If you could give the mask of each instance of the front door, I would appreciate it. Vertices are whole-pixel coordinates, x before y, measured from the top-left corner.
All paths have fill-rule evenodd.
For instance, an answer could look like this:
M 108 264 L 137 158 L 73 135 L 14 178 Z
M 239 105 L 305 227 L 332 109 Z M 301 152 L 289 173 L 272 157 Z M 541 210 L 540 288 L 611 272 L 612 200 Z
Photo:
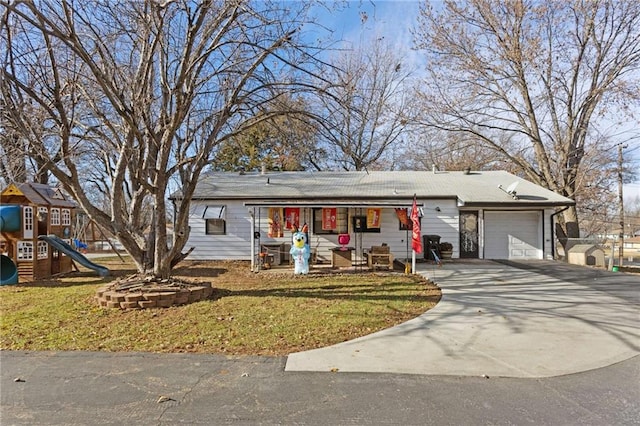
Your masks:
M 460 258 L 478 258 L 479 253 L 478 242 L 478 211 L 464 211 L 460 213 Z

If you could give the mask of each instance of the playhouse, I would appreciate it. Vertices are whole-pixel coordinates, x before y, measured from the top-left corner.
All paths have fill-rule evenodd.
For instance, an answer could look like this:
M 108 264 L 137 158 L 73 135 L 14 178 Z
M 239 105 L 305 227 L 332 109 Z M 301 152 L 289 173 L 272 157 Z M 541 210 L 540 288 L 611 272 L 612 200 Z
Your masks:
M 32 281 L 62 273 L 71 272 L 74 267 L 74 260 L 97 271 L 102 277 L 109 271 L 90 262 L 72 247 L 73 230 L 72 226 L 75 214 L 76 203 L 68 198 L 58 189 L 43 184 L 29 183 L 20 184 L 11 184 L 0 193 L 0 243 L 1 257 L 0 284 L 15 284 L 19 281 Z

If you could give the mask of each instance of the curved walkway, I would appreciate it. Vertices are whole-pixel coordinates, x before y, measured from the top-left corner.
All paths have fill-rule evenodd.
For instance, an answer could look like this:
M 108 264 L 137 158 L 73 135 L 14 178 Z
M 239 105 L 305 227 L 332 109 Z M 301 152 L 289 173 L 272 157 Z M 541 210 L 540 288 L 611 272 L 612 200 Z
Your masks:
M 606 366 L 640 354 L 640 275 L 605 271 L 550 261 L 504 262 L 478 261 L 456 261 L 439 268 L 420 263 L 418 271 L 439 285 L 444 295 L 436 307 L 417 318 L 392 328 L 329 347 L 288 355 L 285 371 L 328 371 L 396 373 L 442 375 L 524 377 L 549 377 L 579 372 Z

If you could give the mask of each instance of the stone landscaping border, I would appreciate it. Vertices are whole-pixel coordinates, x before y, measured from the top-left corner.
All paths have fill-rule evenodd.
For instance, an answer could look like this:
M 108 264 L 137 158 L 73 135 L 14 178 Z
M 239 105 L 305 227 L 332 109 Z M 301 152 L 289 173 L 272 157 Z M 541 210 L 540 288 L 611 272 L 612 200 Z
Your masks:
M 210 283 L 187 284 L 182 282 L 180 285 L 170 284 L 168 285 L 156 284 L 133 287 L 123 289 L 116 283 L 98 289 L 95 297 L 96 301 L 100 306 L 109 308 L 130 309 L 165 308 L 177 305 L 183 305 L 207 299 L 212 295 L 213 289 Z

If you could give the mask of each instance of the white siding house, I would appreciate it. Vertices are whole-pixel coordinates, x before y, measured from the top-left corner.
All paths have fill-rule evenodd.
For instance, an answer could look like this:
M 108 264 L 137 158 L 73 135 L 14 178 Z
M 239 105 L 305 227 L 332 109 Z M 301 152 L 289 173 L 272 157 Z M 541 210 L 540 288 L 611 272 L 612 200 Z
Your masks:
M 359 260 L 368 247 L 387 244 L 396 259 L 410 258 L 411 232 L 401 228 L 396 209 L 410 209 L 415 195 L 421 216 L 421 235 L 438 235 L 441 241 L 453 244 L 453 258 L 524 259 L 551 259 L 554 253 L 553 216 L 560 209 L 575 203 L 571 200 L 506 172 L 494 171 L 464 173 L 456 172 L 379 171 L 375 172 L 314 172 L 216 173 L 204 176 L 199 183 L 192 198 L 189 223 L 190 233 L 186 248 L 195 248 L 188 258 L 199 260 L 249 260 L 265 247 L 276 256 L 276 263 L 287 261 L 291 231 L 271 232 L 269 214 L 280 215 L 292 208 L 299 213 L 299 224 L 309 224 L 309 242 L 319 261 L 331 262 L 332 249 L 339 247 L 338 235 L 348 233 L 351 239 L 348 245 L 354 249 L 354 260 Z M 365 218 L 374 209 L 381 214 L 379 226 L 361 231 L 353 220 Z M 335 209 L 336 217 L 333 230 L 323 230 L 319 219 L 326 209 Z M 179 192 L 172 195 L 172 199 L 180 198 Z

